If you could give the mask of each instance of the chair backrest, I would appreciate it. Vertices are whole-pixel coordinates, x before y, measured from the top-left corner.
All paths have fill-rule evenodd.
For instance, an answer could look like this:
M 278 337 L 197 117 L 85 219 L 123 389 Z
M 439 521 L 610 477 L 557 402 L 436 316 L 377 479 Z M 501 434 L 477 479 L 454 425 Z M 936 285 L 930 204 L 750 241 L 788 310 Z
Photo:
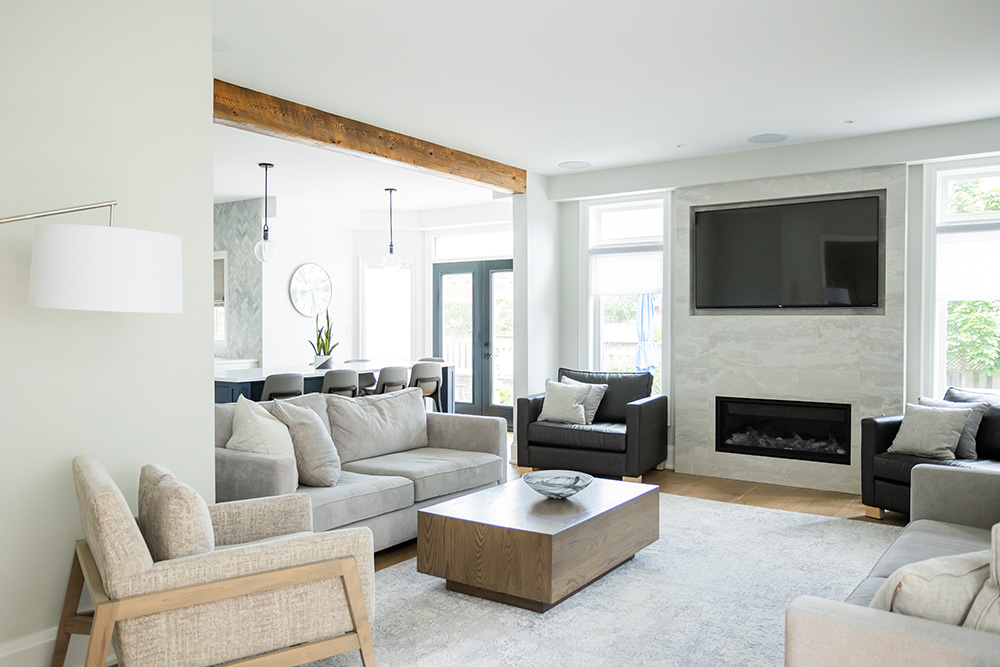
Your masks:
M 433 362 L 444 363 L 445 359 L 438 357 L 425 357 L 420 359 L 417 361 L 424 362 Z
M 608 389 L 601 401 L 594 419 L 595 422 L 621 423 L 625 422 L 626 405 L 630 402 L 651 396 L 653 376 L 650 372 L 603 372 L 585 371 L 560 368 L 558 374 L 560 380 L 565 376 L 581 382 L 596 384 L 608 384 Z
M 338 369 L 329 371 L 325 373 L 321 392 L 324 394 L 331 393 L 349 397 L 357 397 L 359 389 L 359 375 L 356 370 L 348 369 Z
M 405 367 L 396 366 L 398 367 L 386 367 L 381 369 L 379 373 L 377 385 L 374 393 L 381 394 L 393 391 L 398 391 L 407 387 L 408 369 Z
M 114 598 L 118 582 L 151 569 L 153 565 L 152 558 L 130 508 L 120 490 L 100 463 L 92 457 L 81 455 L 73 459 L 73 471 L 81 522 L 85 538 L 92 552 L 106 589 Z
M 286 398 L 303 395 L 304 390 L 304 382 L 303 375 L 299 373 L 283 373 L 269 375 L 265 379 L 260 400 L 265 401 L 280 398 Z
M 424 396 L 431 396 L 439 390 L 442 380 L 442 375 L 441 364 L 437 362 L 419 362 L 413 365 L 410 375 L 409 387 L 418 387 L 422 389 Z

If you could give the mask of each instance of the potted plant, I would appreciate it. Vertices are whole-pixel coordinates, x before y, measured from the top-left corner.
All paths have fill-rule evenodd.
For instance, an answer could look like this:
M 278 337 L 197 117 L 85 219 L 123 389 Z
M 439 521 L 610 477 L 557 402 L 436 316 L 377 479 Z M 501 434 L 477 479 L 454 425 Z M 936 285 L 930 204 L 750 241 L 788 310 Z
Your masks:
M 325 327 L 320 325 L 319 315 L 316 316 L 316 341 L 308 341 L 315 354 L 314 369 L 323 369 L 332 367 L 332 358 L 331 356 L 332 350 L 340 343 L 336 342 L 331 343 L 332 330 L 329 313 L 327 310 Z

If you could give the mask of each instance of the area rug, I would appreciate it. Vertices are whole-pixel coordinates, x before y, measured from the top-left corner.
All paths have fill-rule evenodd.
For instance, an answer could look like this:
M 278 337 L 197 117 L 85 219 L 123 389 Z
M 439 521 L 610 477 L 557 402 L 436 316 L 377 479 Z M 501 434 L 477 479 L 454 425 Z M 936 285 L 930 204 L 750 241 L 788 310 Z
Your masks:
M 379 667 L 540 665 L 548 667 L 640 665 L 715 666 L 780 666 L 783 661 L 784 610 L 795 597 L 807 594 L 841 601 L 853 590 L 900 531 L 898 527 L 660 494 L 660 540 L 637 554 L 635 558 L 563 603 L 542 614 L 447 591 L 443 580 L 417 573 L 415 558 L 377 572 L 373 634 Z M 355 653 L 312 663 L 311 667 L 336 667 L 362 664 Z

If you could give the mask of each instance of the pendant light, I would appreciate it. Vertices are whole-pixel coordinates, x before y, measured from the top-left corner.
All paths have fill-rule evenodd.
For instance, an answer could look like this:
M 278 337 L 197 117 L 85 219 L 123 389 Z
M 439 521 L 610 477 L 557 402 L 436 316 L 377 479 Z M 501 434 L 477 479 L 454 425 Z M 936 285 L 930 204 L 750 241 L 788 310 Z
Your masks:
M 262 263 L 274 260 L 277 255 L 277 248 L 273 242 L 269 240 L 268 213 L 268 170 L 275 166 L 271 163 L 259 163 L 258 166 L 264 169 L 265 173 L 264 220 L 262 235 L 262 240 L 258 241 L 254 248 L 254 255 Z
M 392 197 L 392 194 L 397 190 L 394 188 L 386 188 L 385 191 L 389 193 L 389 214 L 390 240 L 388 252 L 384 257 L 382 263 L 383 268 L 390 269 L 397 269 L 402 265 L 402 261 L 394 254 L 393 235 Z

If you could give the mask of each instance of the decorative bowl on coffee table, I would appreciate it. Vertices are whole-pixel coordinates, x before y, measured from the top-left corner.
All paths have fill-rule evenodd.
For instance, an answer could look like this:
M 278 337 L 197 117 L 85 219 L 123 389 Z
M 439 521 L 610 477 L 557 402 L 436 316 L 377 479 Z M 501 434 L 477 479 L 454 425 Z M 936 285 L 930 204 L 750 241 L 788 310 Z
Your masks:
M 594 480 L 591 475 L 580 472 L 565 470 L 540 470 L 524 474 L 521 478 L 531 489 L 551 499 L 565 499 L 577 493 L 587 487 Z

